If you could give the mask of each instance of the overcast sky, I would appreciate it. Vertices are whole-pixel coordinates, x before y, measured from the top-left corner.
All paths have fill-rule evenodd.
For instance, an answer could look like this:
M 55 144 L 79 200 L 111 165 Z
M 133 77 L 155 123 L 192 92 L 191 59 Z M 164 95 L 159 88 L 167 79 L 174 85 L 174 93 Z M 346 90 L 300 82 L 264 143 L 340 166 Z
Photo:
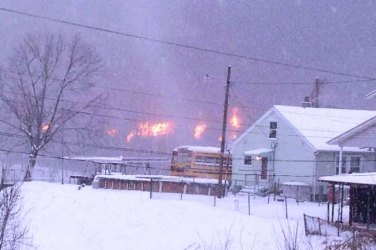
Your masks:
M 5 63 L 15 44 L 19 42 L 26 33 L 37 33 L 50 32 L 68 35 L 81 34 L 85 41 L 95 46 L 104 60 L 106 71 L 99 84 L 98 91 L 106 91 L 109 96 L 109 105 L 134 112 L 111 111 L 112 115 L 127 118 L 123 119 L 109 119 L 109 126 L 118 129 L 121 140 L 137 127 L 137 123 L 125 120 L 135 117 L 147 121 L 172 121 L 175 125 L 174 133 L 167 138 L 161 138 L 152 148 L 161 146 L 167 150 L 182 144 L 190 144 L 219 146 L 218 138 L 220 134 L 227 66 L 232 66 L 230 107 L 237 107 L 243 125 L 241 131 L 274 104 L 301 105 L 304 96 L 310 95 L 316 77 L 328 83 L 322 85 L 320 91 L 320 104 L 324 107 L 371 109 L 376 107 L 375 100 L 366 100 L 364 95 L 376 88 L 376 82 L 368 79 L 375 77 L 376 40 L 376 1 L 282 1 L 278 0 L 264 1 L 213 1 L 140 0 L 132 1 L 35 0 L 31 1 L 1 0 L 0 7 L 36 15 L 119 32 L 123 35 L 64 24 L 0 10 L 0 54 L 1 64 Z M 193 137 L 193 131 L 199 120 L 208 124 L 205 136 L 198 140 Z M 142 147 L 148 140 L 142 139 L 135 147 Z M 212 53 L 204 50 L 210 50 L 225 53 Z M 305 68 L 321 69 L 311 71 Z M 295 65 L 290 68 L 283 64 Z M 273 84 L 269 83 L 292 83 L 288 84 Z M 109 88 L 127 90 L 120 91 Z M 149 38 L 141 39 L 134 36 Z

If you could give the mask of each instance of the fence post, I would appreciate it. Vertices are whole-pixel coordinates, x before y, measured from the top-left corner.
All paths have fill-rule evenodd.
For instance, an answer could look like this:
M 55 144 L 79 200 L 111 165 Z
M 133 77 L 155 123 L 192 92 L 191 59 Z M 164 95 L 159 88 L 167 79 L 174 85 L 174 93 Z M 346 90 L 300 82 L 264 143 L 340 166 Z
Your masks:
M 183 199 L 184 187 L 184 183 L 185 182 L 181 181 L 182 186 L 181 190 L 180 199 L 181 201 Z
M 285 211 L 286 219 L 288 219 L 288 212 L 287 201 L 287 197 L 285 197 Z
M 152 195 L 153 183 L 153 178 L 150 178 L 150 199 L 152 199 Z
M 321 225 L 320 218 L 318 218 L 319 232 L 320 237 L 322 235 L 321 230 Z
M 308 233 L 307 226 L 306 215 L 303 213 L 304 220 L 305 234 L 307 237 Z
M 250 215 L 250 194 L 248 191 L 248 215 Z

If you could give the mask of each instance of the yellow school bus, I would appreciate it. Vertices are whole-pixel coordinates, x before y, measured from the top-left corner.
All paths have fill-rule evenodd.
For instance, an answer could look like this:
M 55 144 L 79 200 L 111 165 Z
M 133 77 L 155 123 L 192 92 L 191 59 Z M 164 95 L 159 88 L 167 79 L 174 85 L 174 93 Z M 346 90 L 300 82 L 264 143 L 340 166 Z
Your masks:
M 173 150 L 172 154 L 171 169 L 171 175 L 175 176 L 179 176 L 194 177 L 203 178 L 218 179 L 219 175 L 221 155 L 220 148 L 215 147 L 197 146 L 179 146 Z M 231 154 L 227 151 L 224 155 L 222 178 L 224 180 L 230 181 L 231 179 L 232 167 Z

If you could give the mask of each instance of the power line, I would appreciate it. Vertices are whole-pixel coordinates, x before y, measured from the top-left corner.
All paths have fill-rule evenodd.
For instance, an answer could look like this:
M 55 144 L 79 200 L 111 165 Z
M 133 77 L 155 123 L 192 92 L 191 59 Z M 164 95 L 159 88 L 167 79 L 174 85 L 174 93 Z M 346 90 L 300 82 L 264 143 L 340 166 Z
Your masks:
M 146 92 L 131 90 L 121 88 L 107 87 L 109 86 L 93 85 L 95 86 L 91 86 L 91 88 L 96 88 L 114 91 L 119 92 L 123 92 L 131 94 L 150 96 L 157 97 L 172 99 L 178 101 L 188 102 L 193 103 L 201 103 L 211 105 L 221 105 L 221 103 L 215 102 L 206 101 L 197 99 L 186 98 L 184 97 L 172 96 Z M 18 73 L 10 70 L 1 69 L 1 71 L 13 74 L 18 75 Z M 55 78 L 52 80 L 56 80 L 61 81 L 63 80 Z
M 109 87 L 101 86 L 92 86 L 95 88 L 109 89 L 115 91 L 127 92 L 128 93 L 142 95 L 153 96 L 165 98 L 172 99 L 180 101 L 196 103 L 200 103 L 212 105 L 220 105 L 220 103 L 206 101 L 195 99 L 186 98 L 173 96 L 164 95 L 160 94 L 143 92 L 139 91 L 128 90 L 126 89 Z
M 323 69 L 316 68 L 297 64 L 279 62 L 279 61 L 265 59 L 248 56 L 212 49 L 203 48 L 195 46 L 178 43 L 139 35 L 128 33 L 118 31 L 104 28 L 100 28 L 95 26 L 78 23 L 55 18 L 52 18 L 26 12 L 14 10 L 6 8 L 0 7 L 0 10 L 6 12 L 40 19 L 49 21 L 92 30 L 109 33 L 122 36 L 163 44 L 176 47 L 204 52 L 208 53 L 221 55 L 225 56 L 238 58 L 252 61 L 259 62 L 292 68 L 295 68 L 304 70 L 313 71 L 332 74 L 351 77 L 360 78 L 370 80 L 376 80 L 376 78 L 368 76 L 358 75 Z
M 172 153 L 163 152 L 159 151 L 134 149 L 132 148 L 121 147 L 107 146 L 94 144 L 80 143 L 76 142 L 64 141 L 64 144 L 72 146 L 82 146 L 100 149 L 118 151 L 123 151 L 139 153 L 155 154 L 162 155 L 169 155 Z M 275 162 L 285 162 L 289 163 L 294 162 L 322 162 L 327 163 L 334 162 L 331 160 L 324 160 L 320 161 L 310 160 L 303 160 L 275 159 Z M 5 137 L 12 138 L 17 138 L 21 139 L 25 137 L 24 136 L 16 134 L 12 134 L 7 132 L 4 132 L 0 131 L 0 135 Z M 62 142 L 61 141 L 51 140 L 52 143 L 58 144 L 62 144 Z M 297 149 L 293 147 L 292 147 L 284 146 L 284 149 Z M 234 158 L 234 157 L 231 159 L 236 160 L 244 160 L 244 158 L 238 158 L 240 157 Z M 365 160 L 363 161 L 370 162 L 376 162 L 376 160 Z M 251 134 L 260 134 L 255 132 L 256 133 L 251 132 Z M 356 152 L 359 153 L 363 153 L 366 151 L 362 151 L 360 152 Z M 297 135 L 290 135 L 293 136 L 299 136 Z M 321 137 L 319 138 L 323 138 L 325 137 Z M 331 138 L 333 137 L 329 137 L 327 138 Z
M 269 82 L 253 82 L 237 81 L 233 81 L 231 82 L 235 84 L 252 85 L 311 85 L 315 83 L 313 82 Z M 376 79 L 366 79 L 362 80 L 350 80 L 326 81 L 322 82 L 322 84 L 337 84 L 356 83 L 369 82 L 376 81 Z

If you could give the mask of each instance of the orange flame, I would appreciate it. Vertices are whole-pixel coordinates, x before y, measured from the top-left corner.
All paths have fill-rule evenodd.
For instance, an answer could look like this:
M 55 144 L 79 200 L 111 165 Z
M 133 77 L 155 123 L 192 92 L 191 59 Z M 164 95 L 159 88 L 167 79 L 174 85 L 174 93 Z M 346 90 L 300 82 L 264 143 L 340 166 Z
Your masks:
M 207 127 L 207 125 L 205 124 L 200 124 L 196 126 L 195 129 L 194 137 L 197 139 L 200 139 L 205 131 Z
M 232 141 L 233 140 L 237 139 L 237 136 L 234 132 L 231 136 Z
M 131 131 L 127 136 L 125 141 L 130 142 L 135 136 L 150 137 L 162 136 L 167 135 L 173 133 L 174 129 L 173 128 L 173 123 L 169 122 L 162 122 L 158 123 L 148 122 L 142 122 L 138 124 L 137 129 L 138 130 Z
M 232 117 L 230 119 L 230 125 L 235 128 L 240 128 L 240 119 L 238 113 L 238 107 L 237 109 L 236 107 L 232 109 Z
M 136 133 L 132 131 L 133 132 L 131 132 L 127 135 L 126 140 L 128 143 L 131 141 L 134 136 L 136 136 Z
M 47 131 L 49 128 L 50 127 L 49 124 L 44 124 L 46 125 L 43 125 L 41 129 L 43 130 L 41 131 Z
M 108 129 L 106 132 L 107 135 L 112 136 L 116 136 L 118 132 L 117 131 L 116 129 L 112 128 L 113 129 Z
M 143 122 L 138 125 L 138 130 L 137 135 L 140 136 L 157 136 L 166 135 L 173 132 L 173 128 L 172 123 L 168 122 L 155 123 L 147 122 Z

